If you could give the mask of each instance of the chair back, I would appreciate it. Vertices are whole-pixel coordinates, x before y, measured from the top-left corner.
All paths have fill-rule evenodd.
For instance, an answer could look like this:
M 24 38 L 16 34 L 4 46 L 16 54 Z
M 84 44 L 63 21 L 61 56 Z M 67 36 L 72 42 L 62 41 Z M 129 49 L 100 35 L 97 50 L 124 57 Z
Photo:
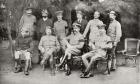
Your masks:
M 126 55 L 131 56 L 137 56 L 139 52 L 140 39 L 139 41 L 139 39 L 131 38 L 126 38 L 125 41 L 125 45 Z

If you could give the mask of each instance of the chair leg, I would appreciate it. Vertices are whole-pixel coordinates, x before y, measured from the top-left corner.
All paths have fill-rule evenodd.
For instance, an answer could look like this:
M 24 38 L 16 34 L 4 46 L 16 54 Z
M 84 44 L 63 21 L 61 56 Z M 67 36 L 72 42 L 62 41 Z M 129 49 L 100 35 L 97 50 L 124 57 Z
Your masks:
M 111 64 L 111 60 L 108 60 L 107 67 L 108 74 L 110 74 Z
M 30 71 L 32 68 L 32 63 L 30 59 L 29 66 Z
M 45 64 L 43 64 L 42 67 L 43 71 L 45 71 Z

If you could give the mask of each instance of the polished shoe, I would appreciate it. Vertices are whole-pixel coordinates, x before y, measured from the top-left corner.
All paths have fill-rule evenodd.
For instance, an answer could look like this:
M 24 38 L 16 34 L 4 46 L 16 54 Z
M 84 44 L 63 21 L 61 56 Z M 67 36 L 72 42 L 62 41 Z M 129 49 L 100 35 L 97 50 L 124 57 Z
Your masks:
M 116 71 L 116 69 L 115 68 L 111 68 L 110 71 Z
M 28 71 L 24 71 L 24 73 L 26 76 L 30 74 L 29 73 Z
M 80 78 L 86 78 L 93 77 L 95 76 L 91 73 L 84 72 L 86 73 L 82 73 L 80 76 Z
M 15 66 L 14 73 L 22 72 L 22 70 L 19 66 L 18 68 L 16 67 Z
M 89 77 L 94 77 L 94 74 L 90 73 L 86 76 Z
M 65 74 L 67 76 L 69 76 L 71 74 L 71 70 L 67 70 Z

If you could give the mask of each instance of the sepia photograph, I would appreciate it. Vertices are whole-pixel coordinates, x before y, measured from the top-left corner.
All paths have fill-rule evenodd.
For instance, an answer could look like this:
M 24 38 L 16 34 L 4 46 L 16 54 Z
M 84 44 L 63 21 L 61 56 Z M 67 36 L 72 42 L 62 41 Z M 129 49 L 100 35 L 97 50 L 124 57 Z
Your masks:
M 140 84 L 140 0 L 0 0 L 0 84 Z

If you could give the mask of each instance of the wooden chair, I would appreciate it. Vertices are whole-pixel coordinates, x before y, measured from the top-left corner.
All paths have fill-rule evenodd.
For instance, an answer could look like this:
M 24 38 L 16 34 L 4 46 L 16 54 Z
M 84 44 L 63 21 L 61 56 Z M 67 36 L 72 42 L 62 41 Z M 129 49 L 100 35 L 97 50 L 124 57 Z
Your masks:
M 110 74 L 111 65 L 112 61 L 111 63 L 112 59 L 112 48 L 106 48 L 106 52 L 107 51 L 105 56 L 104 57 L 100 57 L 96 59 L 96 64 L 92 66 L 96 66 L 95 67 L 100 73 L 101 71 L 105 74 Z M 108 44 L 113 44 L 113 42 L 111 41 L 109 41 Z
M 131 38 L 126 38 L 124 44 L 125 42 L 124 46 L 124 50 L 120 51 L 116 51 L 119 53 L 123 53 L 121 54 L 125 55 L 125 63 L 126 65 L 126 60 L 129 59 L 131 59 L 133 62 L 134 63 L 136 64 L 136 58 L 139 54 L 140 53 L 139 50 L 140 44 L 140 40 L 139 39 Z

